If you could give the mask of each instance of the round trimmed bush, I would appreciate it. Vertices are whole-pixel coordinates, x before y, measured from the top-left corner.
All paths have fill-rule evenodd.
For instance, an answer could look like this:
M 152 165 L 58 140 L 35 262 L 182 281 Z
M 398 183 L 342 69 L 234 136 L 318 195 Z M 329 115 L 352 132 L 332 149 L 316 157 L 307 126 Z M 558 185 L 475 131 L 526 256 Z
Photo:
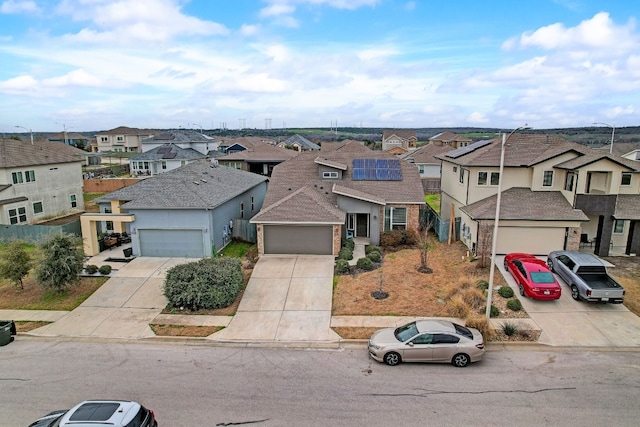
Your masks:
M 357 264 L 356 263 L 357 268 L 364 270 L 369 271 L 373 269 L 373 265 L 372 261 L 368 258 L 362 258 L 358 259 Z
M 381 250 L 379 246 L 373 245 L 369 245 L 365 246 L 365 254 L 367 254 L 367 255 L 372 252 L 381 252 Z
M 352 260 L 353 258 L 353 249 L 347 248 L 348 247 L 343 247 L 340 251 L 338 257 L 339 259 L 348 260 Z
M 522 309 L 522 305 L 519 299 L 515 298 L 508 301 L 507 302 L 507 308 L 514 311 L 519 311 Z
M 497 317 L 500 315 L 500 311 L 496 306 L 492 305 L 491 305 L 490 312 L 490 317 Z
M 344 248 L 348 248 L 352 250 L 355 248 L 355 241 L 354 243 L 353 239 L 346 239 L 344 237 L 341 241 L 341 246 Z
M 512 288 L 508 286 L 503 286 L 499 288 L 498 293 L 504 298 L 510 298 L 514 296 L 514 292 Z
M 95 265 L 86 265 L 84 268 L 84 269 L 87 274 L 94 274 L 98 272 L 98 267 Z
M 476 284 L 477 288 L 484 291 L 488 289 L 489 285 L 489 283 L 485 280 L 478 280 Z
M 178 265 L 168 270 L 165 280 L 163 292 L 173 307 L 185 307 L 192 310 L 221 308 L 226 307 L 233 303 L 242 286 L 243 280 L 241 260 L 237 258 L 228 257 L 205 258 L 196 262 Z
M 109 275 L 111 272 L 112 271 L 112 267 L 109 265 L 101 265 L 98 270 L 100 274 L 105 275 Z
M 350 266 L 347 260 L 342 259 L 338 259 L 335 264 L 335 269 L 336 273 L 343 274 L 349 272 L 350 268 Z
M 368 258 L 373 262 L 380 262 L 382 258 L 381 253 L 378 251 L 372 251 L 367 254 L 367 258 Z

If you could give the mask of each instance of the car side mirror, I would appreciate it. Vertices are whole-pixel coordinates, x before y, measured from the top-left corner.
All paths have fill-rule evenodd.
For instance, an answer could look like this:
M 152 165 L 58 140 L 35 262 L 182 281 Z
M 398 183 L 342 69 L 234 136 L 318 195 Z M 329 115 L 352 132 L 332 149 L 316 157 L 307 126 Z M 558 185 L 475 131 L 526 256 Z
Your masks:
M 415 346 L 414 345 L 414 343 L 412 342 L 408 342 L 407 345 L 411 347 Z

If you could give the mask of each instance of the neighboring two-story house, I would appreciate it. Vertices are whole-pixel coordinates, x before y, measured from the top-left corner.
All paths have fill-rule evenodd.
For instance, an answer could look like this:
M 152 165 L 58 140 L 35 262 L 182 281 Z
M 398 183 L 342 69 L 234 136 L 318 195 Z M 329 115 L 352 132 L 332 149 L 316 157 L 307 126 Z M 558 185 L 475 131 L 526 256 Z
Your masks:
M 591 149 L 555 136 L 519 133 L 511 135 L 504 149 L 504 164 L 497 249 L 497 253 L 526 252 L 542 255 L 557 249 L 578 249 L 586 233 L 597 255 L 606 256 L 614 247 L 628 254 L 640 252 L 640 233 L 635 225 L 640 219 L 640 177 L 638 164 L 618 156 Z M 501 145 L 501 138 L 476 142 L 438 156 L 442 161 L 441 190 L 441 215 L 449 219 L 450 212 L 461 220 L 461 240 L 474 252 L 481 246 L 490 246 L 497 199 Z
M 142 175 L 155 175 L 167 172 L 199 159 L 207 157 L 213 157 L 213 153 L 219 154 L 217 150 L 219 145 L 214 138 L 194 131 L 184 130 L 172 130 L 157 134 L 141 141 L 142 153 L 129 159 L 131 174 L 135 176 Z
M 142 152 L 141 141 L 151 137 L 158 132 L 154 130 L 146 129 L 137 129 L 122 126 L 111 130 L 101 132 L 96 135 L 97 152 Z
M 274 167 L 263 209 L 250 221 L 257 224 L 258 248 L 260 254 L 320 254 L 338 256 L 342 237 L 359 237 L 369 239 L 371 244 L 379 244 L 381 235 L 384 231 L 396 229 L 418 229 L 420 206 L 425 204 L 418 170 L 412 165 L 384 152 L 371 150 L 356 142 L 344 144 L 332 144 L 321 151 L 307 151 Z
M 320 150 L 320 146 L 297 134 L 292 136 L 284 141 L 277 143 L 277 146 L 298 151 L 315 151 Z
M 455 149 L 449 145 L 429 143 L 406 153 L 400 156 L 401 159 L 415 165 L 418 169 L 422 182 L 424 193 L 440 193 L 441 161 L 437 156 Z
M 398 155 L 404 154 L 408 151 L 416 148 L 418 139 L 415 130 L 405 129 L 393 129 L 391 130 L 383 130 L 382 139 L 382 151 L 388 152 L 389 154 Z
M 28 142 L 2 138 L 0 142 L 0 223 L 13 225 L 30 224 L 84 210 L 82 166 L 84 159 L 71 153 L 79 150 L 72 147 L 37 140 L 33 145 Z
M 472 141 L 469 137 L 463 136 L 449 131 L 445 131 L 437 134 L 430 138 L 429 139 L 430 142 L 435 145 L 447 145 L 453 148 L 458 148 L 466 146 L 472 143 Z
M 90 141 L 88 137 L 79 133 L 73 132 L 60 132 L 55 134 L 48 137 L 48 142 L 60 142 L 81 149 L 86 150 L 89 146 Z
M 298 151 L 286 149 L 266 143 L 254 144 L 251 148 L 240 151 L 235 151 L 229 154 L 217 158 L 219 164 L 267 176 L 271 176 L 272 171 L 274 166 L 294 157 L 298 155 Z

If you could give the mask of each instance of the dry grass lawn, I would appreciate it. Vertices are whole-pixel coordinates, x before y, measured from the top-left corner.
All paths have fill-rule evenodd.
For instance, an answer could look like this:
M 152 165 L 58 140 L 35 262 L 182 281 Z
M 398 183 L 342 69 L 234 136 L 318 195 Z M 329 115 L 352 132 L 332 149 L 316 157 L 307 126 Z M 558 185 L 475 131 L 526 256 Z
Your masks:
M 106 281 L 109 277 L 82 277 L 78 283 L 73 285 L 66 291 L 62 293 L 43 289 L 36 281 L 33 277 L 29 276 L 23 280 L 24 284 L 24 289 L 20 290 L 14 284 L 7 280 L 0 280 L 0 309 L 47 310 L 72 310 L 78 306 L 84 301 Z
M 150 324 L 152 331 L 158 336 L 196 337 L 206 337 L 222 329 L 222 327 L 216 326 L 200 326 L 180 325 Z

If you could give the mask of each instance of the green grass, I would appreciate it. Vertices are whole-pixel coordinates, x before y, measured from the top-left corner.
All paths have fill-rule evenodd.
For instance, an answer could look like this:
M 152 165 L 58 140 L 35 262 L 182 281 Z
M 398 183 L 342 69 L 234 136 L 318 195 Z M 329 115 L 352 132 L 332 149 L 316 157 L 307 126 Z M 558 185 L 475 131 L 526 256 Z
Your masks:
M 253 244 L 241 242 L 232 242 L 223 249 L 219 254 L 230 257 L 241 258 L 254 246 Z
M 38 245 L 26 242 L 23 242 L 23 246 L 26 252 L 32 255 L 35 255 L 35 253 L 38 249 Z M 8 243 L 0 243 L 0 253 L 4 250 Z
M 85 203 L 93 200 L 101 196 L 106 193 L 85 193 L 84 192 L 83 197 Z
M 429 206 L 433 208 L 434 211 L 439 214 L 440 212 L 440 194 L 426 194 L 425 197 L 425 201 Z

